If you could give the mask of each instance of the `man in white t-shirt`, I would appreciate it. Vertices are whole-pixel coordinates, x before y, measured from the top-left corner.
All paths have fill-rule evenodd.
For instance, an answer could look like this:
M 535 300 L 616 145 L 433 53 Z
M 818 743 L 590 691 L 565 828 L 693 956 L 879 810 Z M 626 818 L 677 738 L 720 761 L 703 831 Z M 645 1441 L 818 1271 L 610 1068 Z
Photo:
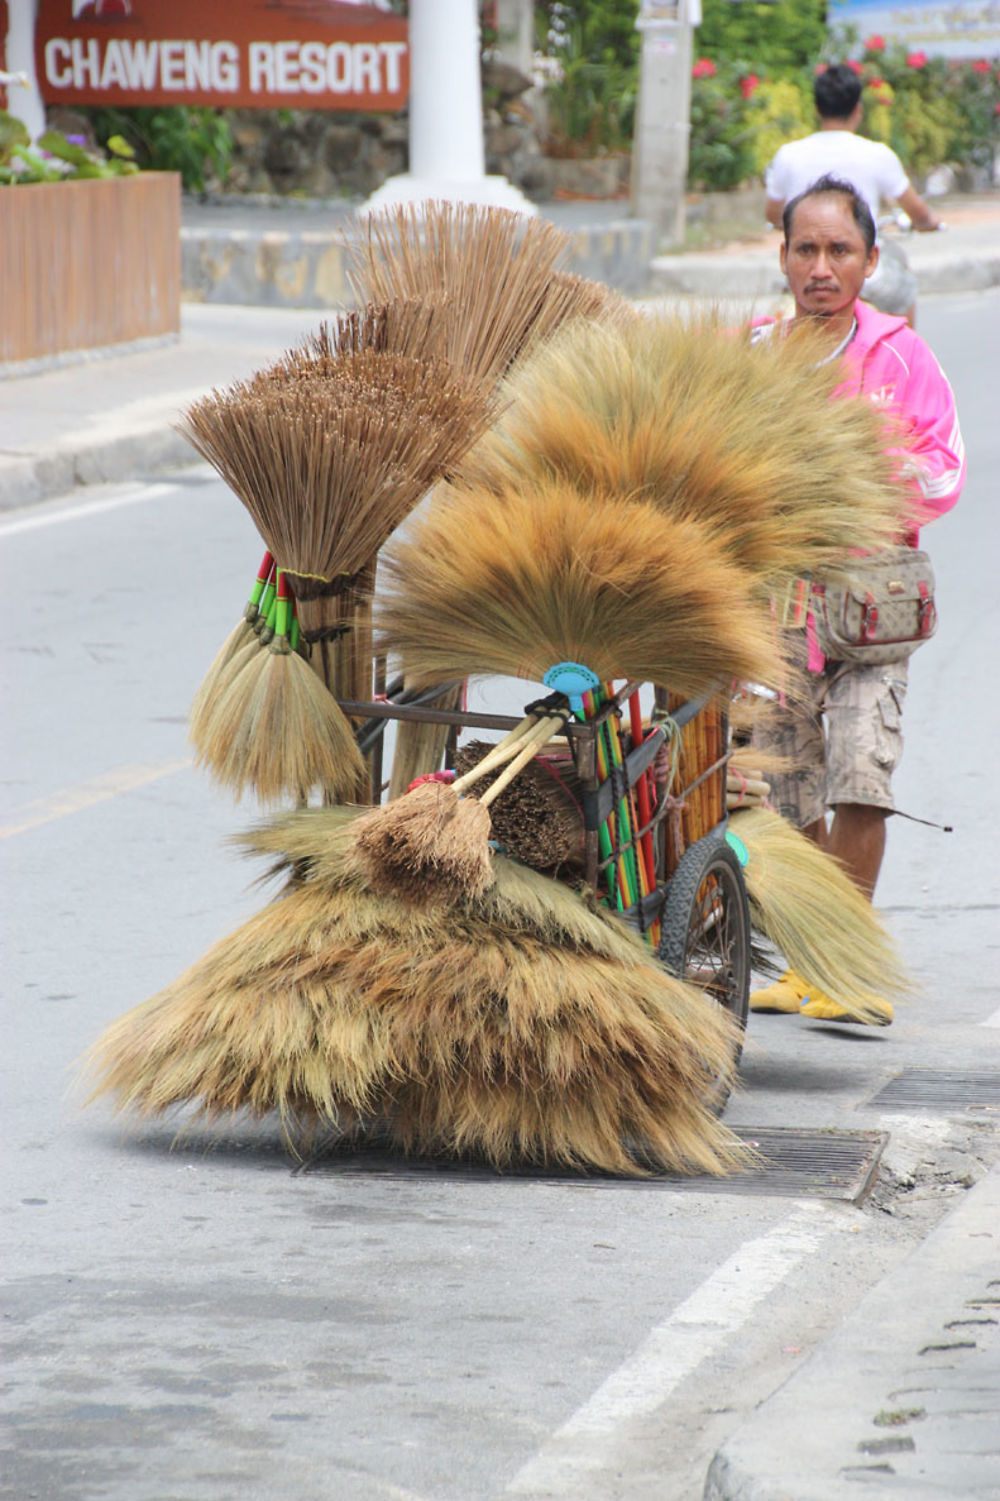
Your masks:
M 770 223 L 781 229 L 784 205 L 828 174 L 849 182 L 867 203 L 877 225 L 882 201 L 896 203 L 908 216 L 916 230 L 935 231 L 943 224 L 914 189 L 897 155 L 888 146 L 856 135 L 863 113 L 861 81 L 847 64 L 831 65 L 815 78 L 814 97 L 821 128 L 808 137 L 785 144 L 777 151 L 764 176 L 767 195 L 766 215 Z M 864 298 L 881 311 L 906 317 L 912 327 L 915 314 L 916 282 L 899 245 L 881 242 L 879 267 L 865 285 Z

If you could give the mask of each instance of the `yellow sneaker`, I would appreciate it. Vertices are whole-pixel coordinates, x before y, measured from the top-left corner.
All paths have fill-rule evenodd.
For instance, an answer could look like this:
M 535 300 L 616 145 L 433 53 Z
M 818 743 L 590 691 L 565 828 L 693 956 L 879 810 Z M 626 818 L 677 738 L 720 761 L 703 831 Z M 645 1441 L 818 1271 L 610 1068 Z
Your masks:
M 891 1002 L 882 998 L 874 998 L 865 1004 L 864 1014 L 854 1014 L 813 986 L 808 992 L 801 1006 L 801 1015 L 811 1019 L 861 1025 L 887 1026 L 892 1023 L 894 1014 Z
M 753 1012 L 799 1014 L 810 993 L 809 988 L 797 973 L 788 969 L 776 982 L 769 986 L 752 992 L 749 997 L 749 1009 Z

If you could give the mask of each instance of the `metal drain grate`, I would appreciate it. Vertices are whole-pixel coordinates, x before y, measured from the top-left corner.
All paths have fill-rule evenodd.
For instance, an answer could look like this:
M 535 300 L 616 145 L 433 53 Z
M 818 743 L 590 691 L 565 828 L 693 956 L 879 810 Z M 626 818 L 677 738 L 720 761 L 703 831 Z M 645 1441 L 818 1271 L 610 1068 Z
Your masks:
M 406 1158 L 376 1144 L 332 1147 L 328 1154 L 315 1156 L 294 1171 L 300 1173 L 413 1181 L 423 1178 L 468 1182 L 538 1182 L 601 1189 L 711 1193 L 737 1195 L 811 1197 L 860 1203 L 871 1189 L 888 1135 L 880 1131 L 795 1130 L 788 1128 L 755 1128 L 734 1126 L 734 1133 L 758 1152 L 764 1163 L 760 1168 L 726 1178 L 662 1174 L 640 1179 L 553 1171 L 545 1168 L 519 1168 L 500 1173 L 478 1163 L 465 1161 Z
M 971 1113 L 1000 1114 L 1000 1070 L 972 1070 L 968 1071 L 921 1069 L 906 1069 L 892 1079 L 865 1103 L 865 1107 L 889 1110 L 963 1111 Z

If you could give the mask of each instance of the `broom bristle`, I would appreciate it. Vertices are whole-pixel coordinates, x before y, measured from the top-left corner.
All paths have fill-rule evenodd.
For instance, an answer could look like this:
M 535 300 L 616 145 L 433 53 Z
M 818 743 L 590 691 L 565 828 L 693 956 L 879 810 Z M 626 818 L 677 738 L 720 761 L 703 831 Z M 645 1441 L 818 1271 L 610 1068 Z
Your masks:
M 357 867 L 375 892 L 396 893 L 423 900 L 440 891 L 455 895 L 479 896 L 493 879 L 489 847 L 490 821 L 489 811 L 474 797 L 460 797 L 446 784 L 428 781 L 390 803 L 371 810 L 355 826 L 355 856 Z
M 584 830 L 580 782 L 569 754 L 557 759 L 544 755 L 529 763 L 488 807 L 495 840 L 511 857 L 537 869 L 549 869 L 563 865 L 581 852 Z M 472 741 L 460 748 L 455 757 L 455 770 L 460 776 L 477 764 L 491 748 L 487 742 Z M 484 790 L 492 785 L 499 773 L 491 773 L 480 783 Z
M 266 803 L 288 795 L 303 799 L 314 786 L 339 799 L 354 797 L 367 775 L 351 728 L 340 708 L 308 665 L 294 651 L 258 650 L 219 701 L 208 727 L 209 733 L 198 747 L 198 761 L 238 798 L 252 791 Z
M 838 863 L 781 816 L 764 808 L 733 813 L 731 827 L 747 847 L 750 859 L 744 870 L 754 923 L 784 955 L 789 966 L 861 1020 L 884 1020 L 884 1010 L 876 1004 L 881 999 L 900 1000 L 912 993 L 913 985 L 893 940 L 870 905 Z
M 369 563 L 388 536 L 428 489 L 484 429 L 489 407 L 486 391 L 442 363 L 367 350 L 339 359 L 336 375 L 308 375 L 290 381 L 282 371 L 212 393 L 189 407 L 180 428 L 241 499 L 281 567 L 299 578 L 296 592 L 304 597 L 303 579 L 340 586 Z
M 97 1078 L 94 1094 L 112 1093 L 119 1108 L 150 1116 L 187 1103 L 209 1118 L 245 1111 L 260 1116 L 276 1109 L 290 1131 L 320 1120 L 345 1128 L 371 1120 L 411 1151 L 473 1153 L 501 1166 L 534 1161 L 636 1175 L 654 1168 L 721 1173 L 745 1164 L 748 1154 L 703 1103 L 717 1077 L 731 1070 L 734 1038 L 730 1022 L 697 991 L 668 975 L 622 925 L 589 911 L 580 899 L 561 887 L 557 918 L 542 920 L 545 939 L 517 914 L 548 906 L 547 893 L 558 884 L 497 859 L 503 873 L 484 900 L 417 906 L 371 893 L 352 869 L 346 839 L 357 816 L 346 810 L 313 810 L 250 837 L 272 849 L 290 842 L 300 856 L 318 836 L 316 869 L 327 860 L 323 879 L 308 878 L 216 946 L 164 992 L 112 1024 L 87 1059 Z
M 732 678 L 774 682 L 779 672 L 767 608 L 743 572 L 725 560 L 698 524 L 666 517 L 651 506 L 579 493 L 565 483 L 551 481 L 535 484 L 529 492 L 494 495 L 439 490 L 435 504 L 397 540 L 383 560 L 388 586 L 377 617 L 386 645 L 415 684 L 429 685 L 478 674 L 503 674 L 541 681 L 548 668 L 564 659 L 586 663 L 602 681 L 625 677 L 661 683 L 695 695 Z
M 196 746 L 200 745 L 206 736 L 209 719 L 213 713 L 220 694 L 228 684 L 230 668 L 246 647 L 259 645 L 252 623 L 244 616 L 232 630 L 212 661 L 192 701 L 189 711 L 189 736 Z
M 700 519 L 734 559 L 772 584 L 841 564 L 846 549 L 884 546 L 902 526 L 900 490 L 893 478 L 884 420 L 865 399 L 829 400 L 845 373 L 838 365 L 816 366 L 819 351 L 808 337 L 779 338 L 758 347 L 717 324 L 645 319 L 614 326 L 581 320 L 551 339 L 517 367 L 504 387 L 504 416 L 459 466 L 461 484 L 502 494 L 559 476 L 582 489 L 643 499 L 672 514 Z
M 558 262 L 569 253 L 570 238 L 549 222 L 498 209 L 442 202 L 433 202 L 367 217 L 367 238 L 350 246 L 350 278 L 361 297 L 374 302 L 445 295 L 447 327 L 443 346 L 451 362 L 490 384 L 499 378 L 522 346 L 547 291 Z

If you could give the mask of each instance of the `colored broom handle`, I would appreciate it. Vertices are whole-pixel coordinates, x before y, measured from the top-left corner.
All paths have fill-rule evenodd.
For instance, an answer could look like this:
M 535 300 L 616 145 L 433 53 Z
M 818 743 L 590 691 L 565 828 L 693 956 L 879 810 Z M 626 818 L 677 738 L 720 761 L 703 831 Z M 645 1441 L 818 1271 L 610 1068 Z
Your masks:
M 277 591 L 275 621 L 275 637 L 287 637 L 292 609 L 290 590 L 285 572 L 279 568 L 277 578 Z

